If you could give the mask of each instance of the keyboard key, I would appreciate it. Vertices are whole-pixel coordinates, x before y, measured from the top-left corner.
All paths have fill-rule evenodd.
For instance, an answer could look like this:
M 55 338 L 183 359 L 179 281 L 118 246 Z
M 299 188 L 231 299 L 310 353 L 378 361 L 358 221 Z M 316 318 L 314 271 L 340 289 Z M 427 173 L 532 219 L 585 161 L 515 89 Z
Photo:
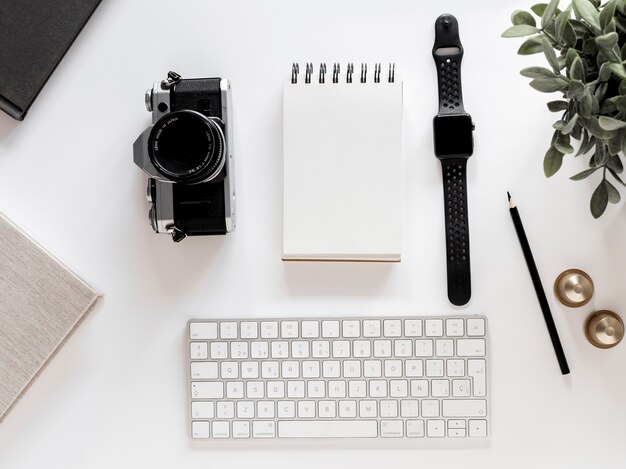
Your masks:
M 254 438 L 273 438 L 276 436 L 275 421 L 252 421 L 253 435 Z
M 261 324 L 261 338 L 268 339 L 275 339 L 279 337 L 278 330 L 278 323 L 274 321 L 262 321 Z
M 236 362 L 221 362 L 221 379 L 235 379 L 239 377 L 239 364 Z
M 353 400 L 340 400 L 339 403 L 339 418 L 353 418 L 357 417 L 357 402 Z
M 455 377 L 460 377 L 465 376 L 465 361 L 461 359 L 447 359 L 446 362 L 446 372 L 448 376 Z
M 210 419 L 214 418 L 214 402 L 206 402 L 202 401 L 200 402 L 192 402 L 192 419 Z M 207 438 L 208 436 L 208 428 L 207 430 Z
M 429 339 L 419 339 L 415 341 L 415 357 L 433 357 L 433 341 Z
M 400 405 L 401 411 L 401 417 L 406 418 L 415 417 L 419 417 L 419 400 L 402 400 Z M 408 429 L 407 432 L 408 434 Z
M 295 340 L 291 343 L 292 349 L 292 358 L 300 359 L 309 358 L 310 354 L 309 345 L 309 341 L 299 340 Z
M 236 407 L 237 414 L 237 418 L 242 419 L 249 419 L 255 417 L 255 405 L 253 401 L 238 401 Z
M 428 397 L 429 393 L 429 380 L 410 380 L 411 393 L 411 397 Z
M 382 420 L 380 426 L 381 433 L 381 437 L 386 438 L 399 438 L 404 436 L 404 422 L 401 420 Z
M 239 399 L 244 398 L 244 383 L 240 381 L 230 381 L 226 383 L 226 397 L 230 399 Z
M 246 362 L 241 362 L 241 377 L 245 379 L 258 379 L 259 373 L 258 362 Z
M 267 384 L 266 394 L 268 398 L 281 399 L 285 397 L 285 381 L 268 381 Z
M 256 339 L 258 336 L 258 327 L 257 322 L 245 321 L 241 323 L 240 328 L 241 330 L 240 337 L 246 339 Z
M 257 401 L 257 418 L 263 419 L 266 418 L 275 418 L 275 412 L 274 401 Z
M 431 377 L 441 377 L 444 375 L 443 370 L 443 360 L 426 360 L 426 376 Z
M 192 342 L 190 345 L 190 356 L 192 360 L 204 359 L 208 359 L 208 344 L 205 342 Z
M 404 320 L 405 334 L 406 337 L 422 337 L 422 320 Z
M 462 357 L 479 357 L 485 356 L 486 351 L 486 345 L 484 339 L 457 339 L 457 356 Z
M 419 377 L 423 376 L 423 360 L 405 360 L 405 376 L 410 377 Z
M 316 402 L 312 400 L 308 400 L 304 401 L 299 401 L 297 406 L 298 412 L 298 418 L 314 418 L 316 415 Z
M 337 341 L 333 341 L 332 345 L 333 351 L 333 358 L 346 358 L 350 357 L 351 353 L 351 345 L 349 341 L 339 340 Z
M 307 397 L 312 398 L 322 398 L 326 397 L 326 385 L 325 381 L 317 380 L 311 380 L 313 381 L 308 381 L 307 386 L 308 390 L 307 391 Z
M 374 398 L 387 397 L 388 393 L 387 392 L 387 380 L 371 380 L 369 383 L 369 396 Z
M 282 365 L 282 369 L 281 378 L 300 378 L 300 361 L 289 360 L 291 361 L 283 361 L 281 367 Z
M 374 418 L 378 416 L 378 401 L 372 400 L 363 400 L 359 402 L 359 416 L 362 418 Z
M 234 402 L 230 401 L 222 401 L 216 403 L 216 414 L 217 418 L 224 419 L 231 419 L 235 417 L 234 411 L 235 407 Z
M 449 339 L 440 339 L 435 341 L 436 356 L 441 357 L 450 357 L 454 355 L 454 351 L 453 340 Z
M 269 357 L 269 343 L 264 341 L 258 342 L 255 341 L 250 344 L 250 354 L 251 358 L 256 359 L 264 359 Z
M 238 337 L 237 328 L 237 322 L 220 322 L 220 339 L 234 339 Z
M 450 394 L 450 382 L 447 380 L 438 379 L 434 379 L 431 383 L 431 393 L 433 397 L 448 397 Z
M 424 420 L 407 420 L 406 425 L 406 436 L 412 438 L 421 438 L 425 436 L 424 429 Z
M 430 337 L 439 337 L 443 336 L 443 319 L 425 319 L 425 336 Z
M 287 397 L 292 398 L 305 398 L 305 382 L 300 380 L 296 381 L 287 381 Z
M 248 399 L 263 398 L 265 397 L 264 391 L 265 389 L 264 382 L 260 381 L 248 381 L 246 384 L 246 396 Z
M 363 320 L 363 337 L 368 338 L 377 338 L 381 336 L 381 320 Z
M 452 397 L 470 397 L 470 380 L 464 379 L 456 379 L 452 381 Z
M 371 342 L 368 340 L 355 340 L 353 344 L 353 356 L 359 358 L 367 358 L 371 357 Z
M 195 340 L 206 340 L 217 339 L 217 322 L 207 322 L 203 323 L 189 323 L 189 331 L 190 339 Z
M 218 364 L 215 362 L 192 362 L 190 366 L 192 379 L 218 379 Z
M 445 420 L 427 420 L 427 433 L 428 437 L 437 437 L 437 438 L 445 436 Z
M 355 338 L 360 337 L 360 321 L 356 320 L 342 320 L 342 325 L 343 337 L 350 338 Z
M 327 321 L 322 321 L 322 337 L 327 338 L 339 338 L 339 321 L 325 320 Z
M 383 320 L 383 329 L 385 337 L 400 337 L 402 334 L 401 320 L 388 320 Z
M 328 382 L 328 397 L 333 398 L 346 398 L 346 385 L 345 381 L 337 380 L 332 380 Z
M 278 421 L 278 436 L 282 438 L 313 438 L 317 437 L 334 438 L 350 437 L 357 438 L 369 438 L 378 436 L 377 426 L 378 422 L 374 420 L 340 420 L 336 421 Z
M 446 334 L 451 337 L 460 337 L 464 335 L 464 323 L 463 319 L 446 319 Z
M 191 393 L 192 399 L 220 399 L 224 397 L 224 386 L 223 382 L 192 382 Z
M 485 335 L 485 320 L 482 318 L 471 318 L 467 320 L 467 335 L 470 337 L 481 337 Z
M 207 421 L 193 421 L 192 424 L 192 437 L 199 439 L 210 438 L 210 423 Z
M 318 418 L 336 418 L 336 401 L 324 400 L 323 401 L 319 401 L 318 406 Z
M 320 361 L 302 361 L 302 377 L 307 378 L 320 378 Z
M 301 325 L 302 327 L 302 338 L 319 338 L 319 321 L 302 321 Z
M 421 415 L 424 417 L 439 417 L 440 413 L 440 400 L 425 399 L 421 401 L 422 410 Z
M 469 435 L 471 437 L 476 437 L 481 438 L 487 436 L 487 420 L 474 420 L 472 419 L 468 421 Z
M 485 417 L 487 412 L 486 405 L 486 400 L 478 399 L 464 399 L 460 400 L 450 399 L 442 400 L 442 415 L 445 417 Z
M 298 338 L 299 333 L 298 326 L 298 321 L 282 321 L 280 325 L 281 331 L 281 338 Z
M 349 397 L 354 398 L 359 398 L 367 396 L 367 382 L 362 380 L 354 380 L 348 382 L 348 393 Z
M 379 360 L 364 360 L 363 365 L 363 376 L 367 378 L 378 378 L 382 376 L 382 362 Z
M 216 439 L 229 438 L 230 436 L 230 423 L 227 421 L 214 421 L 212 424 L 212 437 Z
M 233 438 L 250 438 L 250 423 L 247 421 L 233 421 Z
M 391 340 L 374 340 L 374 351 L 373 355 L 380 358 L 387 357 L 392 357 L 392 344 Z
M 398 401 L 394 400 L 381 400 L 379 408 L 380 408 L 379 413 L 381 417 L 386 418 L 396 418 L 398 415 Z
M 486 361 L 483 359 L 470 359 L 467 364 L 468 370 L 468 375 L 473 379 L 473 383 L 474 395 L 477 397 L 482 397 L 486 396 Z
M 401 377 L 403 372 L 403 365 L 401 360 L 385 360 L 384 363 L 385 373 L 385 377 Z
M 341 363 L 338 361 L 327 361 L 322 362 L 322 376 L 325 378 L 337 378 L 341 376 Z
M 280 374 L 279 369 L 280 371 L 280 366 L 279 362 L 275 361 L 265 361 L 261 363 L 261 377 L 267 379 L 271 379 L 278 378 Z
M 277 404 L 277 412 L 278 418 L 295 418 L 296 415 L 295 410 L 295 401 L 279 401 Z
M 312 351 L 311 356 L 315 358 L 330 358 L 330 342 L 326 340 L 316 340 L 312 342 Z
M 288 358 L 289 356 L 289 342 L 285 341 L 272 341 L 271 344 L 271 356 L 273 359 Z
M 357 360 L 347 360 L 343 362 L 343 376 L 347 378 L 357 378 L 361 377 L 361 362 Z
M 413 357 L 412 348 L 412 341 L 403 339 L 404 340 L 394 340 L 394 355 L 397 357 Z
M 227 342 L 211 342 L 211 359 L 224 359 L 228 358 L 228 346 Z

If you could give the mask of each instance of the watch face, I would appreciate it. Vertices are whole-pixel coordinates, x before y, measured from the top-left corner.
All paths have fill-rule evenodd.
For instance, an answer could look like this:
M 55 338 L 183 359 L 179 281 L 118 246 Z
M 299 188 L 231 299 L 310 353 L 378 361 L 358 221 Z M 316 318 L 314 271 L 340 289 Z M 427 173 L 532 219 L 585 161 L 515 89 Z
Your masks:
M 437 157 L 468 157 L 472 155 L 473 151 L 473 123 L 469 114 L 459 114 L 457 115 L 439 115 L 434 118 L 434 135 L 435 153 Z

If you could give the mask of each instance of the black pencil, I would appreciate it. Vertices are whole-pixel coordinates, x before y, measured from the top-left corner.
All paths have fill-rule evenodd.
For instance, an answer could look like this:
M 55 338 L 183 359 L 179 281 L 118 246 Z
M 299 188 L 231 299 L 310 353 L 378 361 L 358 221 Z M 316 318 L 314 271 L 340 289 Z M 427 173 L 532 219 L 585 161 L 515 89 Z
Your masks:
M 570 372 L 567 362 L 549 306 L 529 244 L 517 207 L 512 201 L 510 193 L 507 192 L 510 213 L 516 230 L 529 271 L 536 293 L 557 358 L 561 371 L 563 375 L 569 374 Z

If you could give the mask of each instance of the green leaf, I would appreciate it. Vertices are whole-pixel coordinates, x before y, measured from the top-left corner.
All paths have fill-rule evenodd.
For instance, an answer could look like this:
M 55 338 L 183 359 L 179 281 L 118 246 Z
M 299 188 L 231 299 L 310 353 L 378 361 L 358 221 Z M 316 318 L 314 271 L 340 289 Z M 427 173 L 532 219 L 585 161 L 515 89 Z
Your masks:
M 594 5 L 587 0 L 573 0 L 573 4 L 574 10 L 578 15 L 581 18 L 587 22 L 597 33 L 601 33 L 601 29 L 598 11 L 597 10 Z
M 541 40 L 542 36 L 533 37 L 526 40 L 520 47 L 517 52 L 518 55 L 530 55 L 539 53 L 543 51 L 543 48 Z
M 573 153 L 574 149 L 570 144 L 570 136 L 562 133 L 556 130 L 557 135 L 555 140 L 553 144 L 556 149 L 561 152 L 565 154 Z
M 620 130 L 614 132 L 612 137 L 606 142 L 608 149 L 607 165 L 612 162 L 611 158 L 617 155 L 621 150 L 621 143 L 624 131 Z
M 521 10 L 517 10 L 512 13 L 511 18 L 512 24 L 515 25 L 526 24 L 524 25 L 536 26 L 536 22 L 533 16 L 529 13 Z
M 591 117 L 592 113 L 592 109 L 593 101 L 592 95 L 587 91 L 582 97 L 579 103 L 578 109 L 582 117 L 587 118 Z
M 578 57 L 573 61 L 569 71 L 571 78 L 585 82 L 584 81 L 584 68 L 582 60 Z
M 599 15 L 600 26 L 603 31 L 608 26 L 610 22 L 613 18 L 615 14 L 616 6 L 616 0 L 610 0 L 603 8 Z
M 567 50 L 566 55 L 566 65 L 568 69 L 571 68 L 575 59 L 580 58 L 579 54 L 578 53 L 575 49 L 571 48 Z
M 550 77 L 556 77 L 557 75 L 549 69 L 542 67 L 527 67 L 529 68 L 522 69 L 519 73 L 523 76 L 531 78 Z
M 555 73 L 558 74 L 560 70 L 560 66 L 555 52 L 550 42 L 545 38 L 543 38 L 542 41 L 543 52 L 552 68 Z
M 591 198 L 590 205 L 590 209 L 592 214 L 595 219 L 599 218 L 603 214 L 606 209 L 609 200 L 607 187 L 604 178 L 595 190 Z
M 573 181 L 579 181 L 585 179 L 599 169 L 600 168 L 591 168 L 578 173 L 573 176 L 572 175 L 569 179 Z
M 568 91 L 567 93 L 569 98 L 576 98 L 580 96 L 584 93 L 585 89 L 585 87 L 583 83 L 578 80 L 571 79 L 569 83 Z
M 576 47 L 577 40 L 577 36 L 573 26 L 569 20 L 565 25 L 565 28 L 562 35 L 562 38 L 566 45 L 571 48 Z
M 605 116 L 600 116 L 598 121 L 601 128 L 610 131 L 620 129 L 626 127 L 626 122 L 624 121 Z
M 530 82 L 530 86 L 539 91 L 547 93 L 566 90 L 567 86 L 567 82 L 565 79 L 557 77 L 553 78 L 541 77 L 543 78 L 535 78 Z
M 615 75 L 619 78 L 623 80 L 626 79 L 626 69 L 623 64 L 619 63 L 613 63 L 609 65 L 608 66 L 609 70 Z
M 534 5 L 530 7 L 533 12 L 539 17 L 542 17 L 546 9 L 547 5 L 546 3 L 540 3 Z
M 555 147 L 551 146 L 548 150 L 545 155 L 543 164 L 544 168 L 544 172 L 545 176 L 549 178 L 555 174 L 559 170 L 562 165 L 563 158 L 564 154 L 557 150 Z
M 540 32 L 537 28 L 529 25 L 523 24 L 512 26 L 510 27 L 502 33 L 501 37 L 520 37 L 527 36 Z
M 595 137 L 602 139 L 607 139 L 612 137 L 612 133 L 602 128 L 599 124 L 598 117 L 592 117 L 588 119 L 583 119 L 583 123 L 589 132 Z
M 607 166 L 612 169 L 617 173 L 622 173 L 624 169 L 624 167 L 620 157 L 619 154 L 612 154 L 614 155 L 610 155 L 607 162 Z M 623 138 L 622 136 L 622 140 L 623 142 Z
M 555 31 L 558 42 L 562 40 L 565 29 L 568 23 L 568 21 L 571 15 L 571 11 L 569 7 L 556 17 L 555 24 Z
M 615 204 L 619 202 L 621 198 L 620 195 L 619 191 L 607 180 L 605 180 L 606 185 L 608 194 L 608 198 L 609 202 Z
M 543 14 L 541 18 L 541 25 L 543 29 L 549 24 L 553 17 L 557 9 L 560 0 L 551 0 L 545 9 Z
M 557 112 L 566 110 L 568 107 L 568 105 L 567 101 L 557 100 L 553 101 L 551 101 L 547 103 L 547 105 L 548 109 L 552 112 Z
M 618 33 L 612 32 L 595 38 L 595 40 L 598 47 L 602 53 L 606 58 L 612 62 L 619 63 L 620 61 L 619 49 L 616 48 L 617 43 L 618 39 Z
M 609 68 L 610 62 L 606 62 L 601 65 L 599 72 L 598 77 L 600 81 L 604 82 L 608 81 L 611 76 L 611 69 Z
M 561 131 L 564 134 L 568 134 L 572 131 L 578 120 L 579 116 L 578 114 L 575 114 L 563 128 Z M 568 153 L 570 152 L 566 152 L 564 153 Z
M 626 187 L 626 183 L 612 170 L 613 169 L 607 168 L 609 172 L 615 179 L 617 181 L 622 185 Z

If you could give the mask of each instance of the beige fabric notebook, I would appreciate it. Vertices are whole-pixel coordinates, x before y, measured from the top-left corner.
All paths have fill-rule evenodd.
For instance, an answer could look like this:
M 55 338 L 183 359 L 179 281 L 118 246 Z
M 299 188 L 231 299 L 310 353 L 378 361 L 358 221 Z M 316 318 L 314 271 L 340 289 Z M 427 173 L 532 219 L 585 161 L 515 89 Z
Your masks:
M 0 422 L 46 363 L 64 342 L 87 312 L 91 309 L 99 297 L 95 291 L 49 254 L 0 213 Z

